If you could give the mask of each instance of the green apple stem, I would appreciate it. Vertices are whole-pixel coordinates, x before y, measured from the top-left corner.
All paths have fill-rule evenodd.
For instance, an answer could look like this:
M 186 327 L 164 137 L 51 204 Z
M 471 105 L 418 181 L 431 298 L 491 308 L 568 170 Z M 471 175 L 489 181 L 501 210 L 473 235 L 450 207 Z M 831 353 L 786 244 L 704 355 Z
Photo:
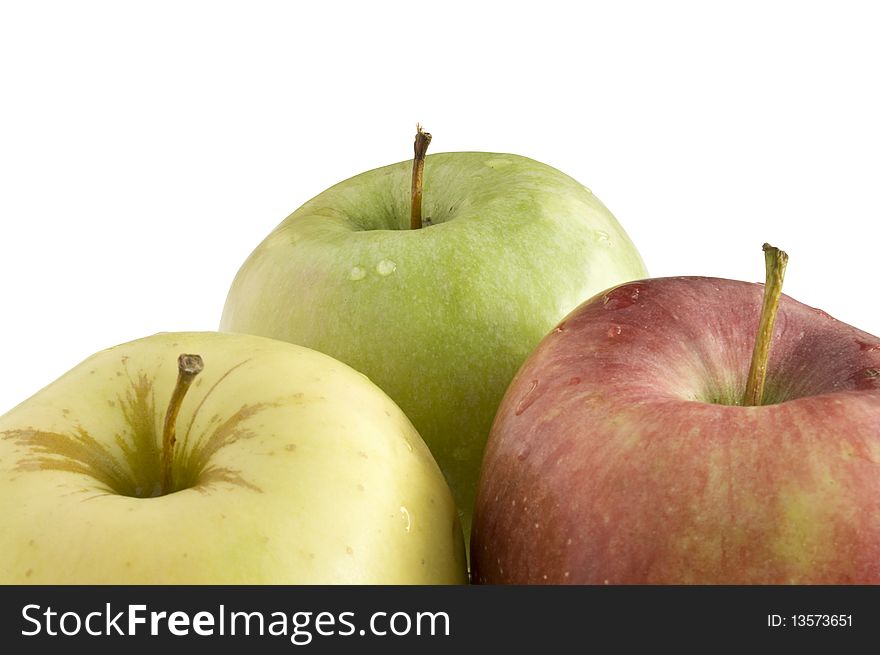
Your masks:
M 193 380 L 203 370 L 204 364 L 200 355 L 182 354 L 178 357 L 178 378 L 167 409 L 164 423 L 163 434 L 162 461 L 162 482 L 161 491 L 163 495 L 171 492 L 173 483 L 172 465 L 173 459 L 173 452 L 176 440 L 176 422 L 184 398 Z
M 422 226 L 422 199 L 424 166 L 427 149 L 433 136 L 422 129 L 421 125 L 417 124 L 417 133 L 415 137 L 414 148 L 414 155 L 411 194 L 411 229 L 420 229 Z
M 762 245 L 765 257 L 766 278 L 758 330 L 742 404 L 746 406 L 757 406 L 762 404 L 768 363 L 774 325 L 781 295 L 783 280 L 789 256 L 783 251 L 766 243 Z

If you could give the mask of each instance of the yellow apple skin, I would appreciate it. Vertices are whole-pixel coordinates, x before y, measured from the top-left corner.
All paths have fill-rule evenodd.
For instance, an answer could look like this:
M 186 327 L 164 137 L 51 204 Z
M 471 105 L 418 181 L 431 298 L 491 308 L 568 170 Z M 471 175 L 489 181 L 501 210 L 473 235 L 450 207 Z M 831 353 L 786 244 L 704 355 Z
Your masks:
M 463 539 L 452 496 L 436 463 L 409 420 L 385 394 L 361 374 L 334 359 L 308 349 L 260 337 L 210 333 L 164 333 L 98 352 L 1 418 L 0 427 L 0 584 L 447 584 L 467 581 Z M 150 495 L 158 479 L 163 420 L 177 377 L 177 356 L 183 353 L 201 354 L 205 365 L 183 401 L 178 420 L 173 477 L 180 490 L 154 497 L 136 497 L 122 493 Z

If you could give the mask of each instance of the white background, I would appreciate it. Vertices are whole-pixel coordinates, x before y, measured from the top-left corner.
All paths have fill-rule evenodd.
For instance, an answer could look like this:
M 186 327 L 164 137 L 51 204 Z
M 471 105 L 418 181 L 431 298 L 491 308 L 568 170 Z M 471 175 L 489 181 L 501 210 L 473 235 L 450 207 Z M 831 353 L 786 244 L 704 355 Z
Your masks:
M 0 414 L 99 349 L 158 331 L 216 329 L 228 286 L 244 258 L 277 223 L 308 198 L 352 174 L 410 157 L 414 124 L 420 120 L 434 136 L 431 151 L 481 150 L 523 154 L 558 167 L 591 188 L 616 215 L 639 248 L 652 275 L 701 275 L 763 280 L 762 242 L 769 241 L 791 253 L 786 293 L 871 333 L 880 334 L 876 270 L 880 245 L 880 23 L 868 2 L 476 2 L 154 2 L 4 2 L 0 17 Z

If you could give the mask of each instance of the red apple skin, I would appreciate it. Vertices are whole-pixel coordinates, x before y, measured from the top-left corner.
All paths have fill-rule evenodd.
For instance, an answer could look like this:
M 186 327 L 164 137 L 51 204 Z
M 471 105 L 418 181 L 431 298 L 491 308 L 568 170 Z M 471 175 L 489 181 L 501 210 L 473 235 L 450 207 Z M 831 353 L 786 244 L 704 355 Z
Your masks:
M 473 580 L 479 583 L 552 584 L 683 584 L 880 583 L 880 339 L 785 296 L 781 298 L 768 369 L 767 392 L 781 403 L 752 407 L 717 404 L 712 400 L 742 398 L 755 337 L 763 289 L 762 285 L 712 278 L 662 278 L 626 284 L 599 295 L 577 308 L 542 341 L 511 383 L 494 422 L 483 461 L 471 549 Z

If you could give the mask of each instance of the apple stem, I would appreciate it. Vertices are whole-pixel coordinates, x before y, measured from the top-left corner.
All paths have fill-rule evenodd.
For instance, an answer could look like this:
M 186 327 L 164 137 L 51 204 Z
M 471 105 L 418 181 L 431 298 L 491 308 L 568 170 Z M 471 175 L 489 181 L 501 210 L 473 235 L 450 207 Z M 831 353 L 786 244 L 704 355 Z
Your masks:
M 172 466 L 174 448 L 176 440 L 176 422 L 184 398 L 193 380 L 204 368 L 203 360 L 199 355 L 187 354 L 181 354 L 178 358 L 178 374 L 177 381 L 168 405 L 165 418 L 163 432 L 162 463 L 162 479 L 161 494 L 163 495 L 171 492 L 173 483 Z
M 766 276 L 761 313 L 745 391 L 742 402 L 743 406 L 758 406 L 762 404 L 774 324 L 776 318 L 788 256 L 784 251 L 765 243 L 763 247 L 765 258 Z
M 427 149 L 432 139 L 432 135 L 424 131 L 421 125 L 417 123 L 417 133 L 415 137 L 411 195 L 411 218 L 410 229 L 420 229 L 422 226 L 422 199 L 424 166 Z

